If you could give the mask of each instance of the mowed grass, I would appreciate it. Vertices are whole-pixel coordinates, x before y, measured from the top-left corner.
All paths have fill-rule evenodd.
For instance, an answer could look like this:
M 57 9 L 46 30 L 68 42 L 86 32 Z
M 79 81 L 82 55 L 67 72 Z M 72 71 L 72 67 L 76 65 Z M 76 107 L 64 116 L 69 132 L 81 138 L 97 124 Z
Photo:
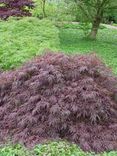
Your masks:
M 100 29 L 98 34 L 97 39 L 96 41 L 89 40 L 85 38 L 82 30 L 77 28 L 78 29 L 72 29 L 72 25 L 71 28 L 61 28 L 60 31 L 60 50 L 68 54 L 79 54 L 92 53 L 96 53 L 107 65 L 111 67 L 113 71 L 117 74 L 117 30 L 113 29 L 109 29 L 105 28 L 104 29 Z

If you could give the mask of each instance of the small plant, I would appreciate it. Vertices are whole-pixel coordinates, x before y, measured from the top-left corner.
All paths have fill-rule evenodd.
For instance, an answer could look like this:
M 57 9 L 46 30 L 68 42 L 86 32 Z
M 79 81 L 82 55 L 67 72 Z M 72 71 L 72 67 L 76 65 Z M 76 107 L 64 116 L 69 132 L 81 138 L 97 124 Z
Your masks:
M 81 150 L 78 146 L 74 144 L 70 144 L 67 142 L 60 141 L 56 142 L 58 141 L 52 141 L 54 142 L 49 142 L 51 143 L 37 145 L 34 150 L 34 151 L 36 155 L 37 156 L 45 156 L 43 155 L 50 156 L 93 156 L 93 153 L 88 153 Z
M 16 145 L 15 145 L 10 144 L 6 145 L 2 147 L 0 147 L 0 156 L 35 156 L 31 153 L 33 152 L 31 152 L 24 147 L 18 144 Z
M 87 37 L 89 33 L 91 28 L 90 23 L 85 22 L 83 23 L 79 23 L 79 27 L 82 31 L 83 30 L 85 37 Z

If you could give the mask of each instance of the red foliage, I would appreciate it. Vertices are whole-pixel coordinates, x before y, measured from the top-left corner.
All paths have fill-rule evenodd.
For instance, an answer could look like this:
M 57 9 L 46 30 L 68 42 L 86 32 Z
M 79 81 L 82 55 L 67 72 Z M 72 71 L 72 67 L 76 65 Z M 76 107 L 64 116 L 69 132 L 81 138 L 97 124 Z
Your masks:
M 0 7 L 0 18 L 2 19 L 6 19 L 11 16 L 30 16 L 31 14 L 25 7 L 31 8 L 33 7 L 33 3 L 32 0 L 0 0 L 0 4 L 4 4 L 1 6 Z
M 71 56 L 67 56 L 63 54 L 50 54 L 52 53 L 39 57 L 28 63 L 18 70 L 6 72 L 1 72 L 0 77 L 0 142 L 11 137 L 15 141 L 21 142 L 27 145 L 30 146 L 48 139 L 56 139 L 60 138 L 69 140 L 79 144 L 81 148 L 88 151 L 92 150 L 96 152 L 100 152 L 106 150 L 113 150 L 117 149 L 117 103 L 116 98 L 117 94 L 117 78 L 113 76 L 110 70 L 106 68 L 104 64 L 94 55 Z

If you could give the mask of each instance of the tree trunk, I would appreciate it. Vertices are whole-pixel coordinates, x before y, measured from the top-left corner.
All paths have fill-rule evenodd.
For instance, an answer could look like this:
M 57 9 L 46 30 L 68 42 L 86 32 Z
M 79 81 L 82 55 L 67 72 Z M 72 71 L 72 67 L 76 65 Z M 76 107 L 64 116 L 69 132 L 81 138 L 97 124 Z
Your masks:
M 89 33 L 89 38 L 95 40 L 97 35 L 98 31 L 101 21 L 101 19 L 99 18 L 95 18 L 92 24 L 92 28 L 90 34 Z
M 45 8 L 46 0 L 42 0 L 42 5 L 43 17 L 44 19 L 46 17 L 46 13 Z

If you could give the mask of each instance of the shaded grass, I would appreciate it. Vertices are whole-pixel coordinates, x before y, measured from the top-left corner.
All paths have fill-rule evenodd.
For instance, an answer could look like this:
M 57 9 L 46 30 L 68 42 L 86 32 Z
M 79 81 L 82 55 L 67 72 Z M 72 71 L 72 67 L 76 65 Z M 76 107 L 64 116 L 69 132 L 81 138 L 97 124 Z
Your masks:
M 84 38 L 83 35 L 84 35 L 82 31 L 83 30 L 77 29 L 73 29 L 67 28 L 69 29 L 62 29 L 61 27 L 60 32 L 60 50 L 68 54 L 82 54 L 94 52 L 100 57 L 101 57 L 108 66 L 112 67 L 113 71 L 117 74 L 117 30 L 109 29 L 100 29 L 98 34 L 97 39 L 96 41 L 89 40 Z

